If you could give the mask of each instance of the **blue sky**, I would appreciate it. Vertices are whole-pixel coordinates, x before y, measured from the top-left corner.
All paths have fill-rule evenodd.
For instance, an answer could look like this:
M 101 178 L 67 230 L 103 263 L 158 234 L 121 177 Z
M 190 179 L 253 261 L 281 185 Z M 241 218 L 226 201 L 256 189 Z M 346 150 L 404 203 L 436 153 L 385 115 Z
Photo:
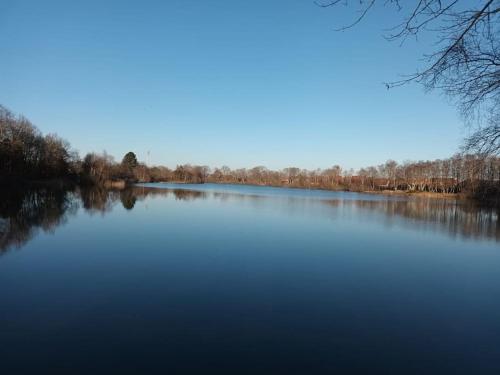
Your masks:
M 0 103 L 16 112 L 24 114 L 45 133 L 56 133 L 65 138 L 81 153 L 105 150 L 119 159 L 130 149 L 145 161 L 147 150 L 151 151 L 150 163 L 173 167 L 181 163 L 204 164 L 212 166 L 248 167 L 264 165 L 270 168 L 293 166 L 304 168 L 324 168 L 336 164 L 351 168 L 379 164 L 390 158 L 398 161 L 443 158 L 455 153 L 466 131 L 454 107 L 438 93 L 425 93 L 417 84 L 387 91 L 382 82 L 395 80 L 419 67 L 421 52 L 430 51 L 431 40 L 410 41 L 404 46 L 384 40 L 382 30 L 399 22 L 396 13 L 377 9 L 355 28 L 337 33 L 335 28 L 349 21 L 353 15 L 342 8 L 321 9 L 308 0 L 198 1 L 173 0 L 163 1 L 41 1 L 3 0 L 0 4 Z

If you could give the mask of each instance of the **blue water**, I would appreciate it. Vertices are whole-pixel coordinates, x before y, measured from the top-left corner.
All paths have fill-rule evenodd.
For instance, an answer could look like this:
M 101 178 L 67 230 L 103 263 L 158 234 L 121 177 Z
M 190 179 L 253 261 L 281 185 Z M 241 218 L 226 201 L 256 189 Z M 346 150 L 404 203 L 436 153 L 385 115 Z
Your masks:
M 500 227 L 497 211 L 462 202 L 418 199 L 338 192 L 228 185 L 194 185 L 148 184 L 124 191 L 33 192 L 9 195 L 8 204 L 0 206 L 0 323 L 1 373 L 209 373 L 305 374 L 322 373 L 417 374 L 500 374 Z

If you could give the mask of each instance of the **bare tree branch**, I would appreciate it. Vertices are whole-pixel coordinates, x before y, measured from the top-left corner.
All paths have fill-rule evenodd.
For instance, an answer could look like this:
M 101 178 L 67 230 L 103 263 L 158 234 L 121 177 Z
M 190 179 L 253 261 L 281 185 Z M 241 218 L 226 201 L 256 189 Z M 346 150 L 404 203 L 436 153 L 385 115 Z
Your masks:
M 500 0 L 478 0 L 479 6 L 474 6 L 463 0 L 417 0 L 413 6 L 402 5 L 399 0 L 387 0 L 380 3 L 382 7 L 393 6 L 397 13 L 401 13 L 402 22 L 389 29 L 390 34 L 385 37 L 390 41 L 400 40 L 402 45 L 408 37 L 415 37 L 422 32 L 431 33 L 436 41 L 436 52 L 423 56 L 426 66 L 421 70 L 404 77 L 400 80 L 386 83 L 387 88 L 397 87 L 413 82 L 421 83 L 426 90 L 439 89 L 454 100 L 459 110 L 467 121 L 477 120 L 479 124 L 486 123 L 485 131 L 476 133 L 474 139 L 482 136 L 491 147 L 482 146 L 482 150 L 499 153 L 499 149 L 494 146 L 498 139 L 491 130 L 500 125 Z M 354 22 L 338 30 L 343 30 L 357 25 L 376 4 L 376 0 L 368 2 L 362 1 L 357 5 L 347 0 L 345 4 L 356 8 L 362 14 L 355 18 Z M 336 0 L 319 6 L 326 7 L 335 7 L 341 0 Z

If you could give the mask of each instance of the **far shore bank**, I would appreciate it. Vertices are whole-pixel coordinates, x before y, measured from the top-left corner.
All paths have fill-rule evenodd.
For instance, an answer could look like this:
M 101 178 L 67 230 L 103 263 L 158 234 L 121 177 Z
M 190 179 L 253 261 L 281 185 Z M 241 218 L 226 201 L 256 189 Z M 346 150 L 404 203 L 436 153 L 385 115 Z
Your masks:
M 295 189 L 328 191 L 337 192 L 344 192 L 368 194 L 388 196 L 396 196 L 420 199 L 439 199 L 474 202 L 482 206 L 500 207 L 500 197 L 495 196 L 485 197 L 474 197 L 462 192 L 460 193 L 448 193 L 425 191 L 391 190 L 351 190 L 339 187 L 339 188 L 328 189 L 328 188 L 313 186 L 303 187 L 305 186 L 283 185 L 261 184 L 226 182 L 209 181 L 205 182 L 219 185 L 232 185 L 237 186 L 241 185 L 263 187 L 269 187 Z M 148 183 L 164 183 L 184 185 L 202 185 L 205 183 L 196 183 L 180 181 L 158 181 Z
M 344 192 L 368 194 L 392 196 L 401 196 L 421 198 L 447 199 L 464 200 L 475 200 L 465 195 L 458 193 L 446 193 L 422 191 L 387 190 L 352 190 L 339 188 L 337 189 L 331 189 L 320 187 L 308 186 L 310 187 L 287 185 L 279 185 L 259 184 L 245 183 L 223 182 L 207 181 L 207 183 L 218 185 L 248 186 L 281 188 L 292 189 L 315 190 L 338 192 Z M 156 182 L 146 182 L 151 184 L 160 183 L 184 185 L 204 185 L 205 183 L 195 183 L 180 181 L 158 181 Z
M 232 185 L 237 186 L 244 185 L 249 186 L 283 188 L 293 189 L 316 190 L 338 192 L 346 192 L 368 194 L 390 196 L 408 197 L 420 199 L 441 199 L 471 201 L 477 202 L 482 205 L 493 206 L 499 206 L 499 199 L 480 199 L 469 196 L 463 193 L 447 193 L 424 191 L 392 190 L 352 190 L 340 187 L 336 188 L 328 188 L 317 186 L 276 185 L 268 184 L 259 184 L 209 181 L 197 183 L 182 181 L 155 181 L 149 182 L 141 181 L 113 180 L 107 180 L 96 184 L 69 178 L 58 178 L 30 180 L 21 178 L 7 179 L 0 177 L 0 187 L 5 188 L 15 188 L 21 186 L 27 188 L 43 188 L 66 189 L 73 189 L 77 187 L 94 187 L 115 190 L 122 190 L 139 183 L 145 183 L 158 184 L 163 183 L 183 185 L 202 185 L 209 183 L 220 185 Z

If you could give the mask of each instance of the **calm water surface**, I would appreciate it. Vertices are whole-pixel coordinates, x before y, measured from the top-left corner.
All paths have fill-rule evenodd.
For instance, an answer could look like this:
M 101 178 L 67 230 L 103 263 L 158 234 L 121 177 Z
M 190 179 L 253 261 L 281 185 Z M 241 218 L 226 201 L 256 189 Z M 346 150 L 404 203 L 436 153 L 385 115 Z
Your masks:
M 308 374 L 317 373 L 418 374 L 500 374 L 500 224 L 497 211 L 455 201 L 396 198 L 372 195 L 243 186 L 149 184 L 122 191 L 85 190 L 69 192 L 48 190 L 0 192 L 0 373 L 182 373 L 232 373 Z

